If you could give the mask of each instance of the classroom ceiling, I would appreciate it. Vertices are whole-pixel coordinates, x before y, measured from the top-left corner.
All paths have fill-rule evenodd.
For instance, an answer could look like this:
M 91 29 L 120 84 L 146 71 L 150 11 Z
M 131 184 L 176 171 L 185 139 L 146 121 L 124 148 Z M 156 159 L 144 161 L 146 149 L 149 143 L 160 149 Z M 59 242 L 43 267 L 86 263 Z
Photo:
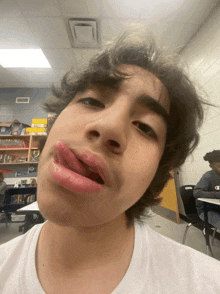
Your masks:
M 132 23 L 140 23 L 144 24 L 152 30 L 161 40 L 164 45 L 169 47 L 176 52 L 180 52 L 182 48 L 188 44 L 190 40 L 198 31 L 201 26 L 212 13 L 218 4 L 220 0 L 106 0 L 0 0 L 0 49 L 14 49 L 41 48 L 50 63 L 52 68 L 3 68 L 0 64 L 0 87 L 31 87 L 50 88 L 52 84 L 59 85 L 61 78 L 70 67 L 73 67 L 76 72 L 83 66 L 87 64 L 91 57 L 100 50 L 96 48 L 73 48 L 71 40 L 68 34 L 68 27 L 67 23 L 69 18 L 93 18 L 98 19 L 100 26 L 99 34 L 101 42 L 101 47 L 124 29 L 129 27 Z

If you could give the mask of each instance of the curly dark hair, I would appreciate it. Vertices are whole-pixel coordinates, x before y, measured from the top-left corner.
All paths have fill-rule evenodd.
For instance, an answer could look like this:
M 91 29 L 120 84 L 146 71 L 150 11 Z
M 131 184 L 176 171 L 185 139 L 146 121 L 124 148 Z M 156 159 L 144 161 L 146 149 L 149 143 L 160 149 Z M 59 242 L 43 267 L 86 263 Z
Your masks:
M 220 150 L 214 150 L 211 152 L 206 153 L 206 154 L 203 158 L 204 160 L 209 162 L 211 164 L 215 162 L 220 162 Z
M 118 67 L 123 64 L 136 65 L 148 70 L 156 75 L 162 82 L 168 91 L 170 102 L 170 111 L 167 126 L 167 135 L 165 149 L 155 176 L 147 190 L 141 198 L 131 207 L 126 212 L 130 224 L 135 218 L 139 219 L 144 212 L 145 208 L 159 204 L 162 199 L 159 195 L 171 176 L 170 172 L 175 168 L 180 167 L 184 162 L 187 156 L 194 150 L 197 145 L 199 140 L 198 129 L 203 120 L 203 115 L 202 100 L 199 96 L 194 86 L 180 65 L 177 56 L 173 57 L 165 53 L 157 45 L 153 37 L 141 29 L 125 31 L 119 38 L 108 45 L 104 51 L 94 57 L 90 62 L 88 66 L 82 73 L 75 77 L 74 70 L 70 70 L 64 77 L 61 83 L 61 89 L 52 88 L 52 93 L 57 99 L 44 104 L 45 110 L 56 114 L 54 121 L 61 112 L 71 101 L 77 93 L 85 90 L 88 85 L 95 84 L 104 83 L 109 86 L 113 86 L 122 80 L 129 77 L 119 71 Z

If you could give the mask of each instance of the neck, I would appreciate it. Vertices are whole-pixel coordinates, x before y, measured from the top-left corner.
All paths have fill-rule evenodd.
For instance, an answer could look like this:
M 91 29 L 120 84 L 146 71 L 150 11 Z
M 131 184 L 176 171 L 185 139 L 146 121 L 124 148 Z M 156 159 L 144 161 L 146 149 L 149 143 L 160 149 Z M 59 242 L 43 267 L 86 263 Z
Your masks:
M 37 252 L 40 254 L 38 260 L 40 262 L 47 262 L 54 268 L 64 270 L 66 269 L 75 271 L 76 269 L 88 268 L 89 265 L 94 266 L 94 264 L 101 264 L 109 262 L 112 262 L 112 257 L 120 259 L 124 252 L 128 253 L 128 251 L 133 252 L 134 230 L 132 225 L 129 229 L 127 226 L 127 220 L 124 214 L 109 223 L 93 227 L 67 227 L 58 225 L 48 221 L 44 226 L 40 235 Z

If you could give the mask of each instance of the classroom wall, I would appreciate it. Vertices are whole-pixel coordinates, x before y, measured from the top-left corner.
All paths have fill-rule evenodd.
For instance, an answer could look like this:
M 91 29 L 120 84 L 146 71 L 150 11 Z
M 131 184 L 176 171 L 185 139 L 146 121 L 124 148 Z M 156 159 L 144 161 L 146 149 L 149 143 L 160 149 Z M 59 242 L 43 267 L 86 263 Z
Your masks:
M 39 119 L 40 118 L 47 118 L 47 112 L 42 109 L 41 106 L 45 101 L 46 97 L 50 95 L 50 88 L 0 88 L 0 122 L 11 122 L 16 119 L 21 122 L 28 124 L 31 126 L 33 118 Z M 14 172 L 4 174 L 5 182 L 9 185 L 14 184 L 18 180 L 27 179 L 29 184 L 31 178 L 37 178 L 37 172 L 28 172 L 28 165 L 0 165 L 0 168 L 6 168 L 4 169 L 14 170 Z M 16 97 L 30 97 L 30 104 L 15 104 Z M 18 177 L 16 177 L 16 172 L 20 171 L 21 175 Z
M 11 122 L 16 119 L 21 122 L 31 125 L 32 121 L 32 118 L 47 118 L 47 114 L 41 107 L 45 101 L 46 97 L 50 94 L 50 89 L 46 88 L 0 88 L 0 122 Z M 23 103 L 25 104 L 15 104 L 16 97 L 30 97 L 30 104 Z
M 217 106 L 216 108 L 212 107 L 205 107 L 205 118 L 204 123 L 199 132 L 201 136 L 200 142 L 193 155 L 188 158 L 185 163 L 179 171 L 179 179 L 180 185 L 191 184 L 196 184 L 204 173 L 208 170 L 210 170 L 209 163 L 203 160 L 203 157 L 206 153 L 220 148 L 220 8 L 219 6 L 213 15 L 201 28 L 199 32 L 182 52 L 181 57 L 187 64 L 189 73 L 191 77 L 197 84 L 197 88 L 204 98 Z

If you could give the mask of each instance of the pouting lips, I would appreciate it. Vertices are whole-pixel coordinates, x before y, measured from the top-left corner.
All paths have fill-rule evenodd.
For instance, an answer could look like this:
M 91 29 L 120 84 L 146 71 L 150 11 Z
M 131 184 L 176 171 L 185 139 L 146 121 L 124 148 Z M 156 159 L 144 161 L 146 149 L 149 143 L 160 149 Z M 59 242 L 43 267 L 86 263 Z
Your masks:
M 85 167 L 86 171 L 86 174 L 84 176 L 100 184 L 104 184 L 104 181 L 103 180 L 98 173 L 97 173 L 92 170 L 91 169 L 90 167 L 80 160 L 79 160 L 81 164 Z
M 91 163 L 92 167 L 90 167 L 90 164 L 85 163 L 83 159 L 82 161 L 72 150 L 68 148 L 64 142 L 60 141 L 56 143 L 56 147 L 55 160 L 60 164 L 68 169 L 73 171 L 96 182 L 100 184 L 104 184 L 103 176 L 99 173 L 97 168 L 92 166 L 95 164 Z
M 103 180 L 102 179 L 99 175 L 99 174 L 92 172 L 88 175 L 86 175 L 86 177 L 100 184 L 104 184 Z

